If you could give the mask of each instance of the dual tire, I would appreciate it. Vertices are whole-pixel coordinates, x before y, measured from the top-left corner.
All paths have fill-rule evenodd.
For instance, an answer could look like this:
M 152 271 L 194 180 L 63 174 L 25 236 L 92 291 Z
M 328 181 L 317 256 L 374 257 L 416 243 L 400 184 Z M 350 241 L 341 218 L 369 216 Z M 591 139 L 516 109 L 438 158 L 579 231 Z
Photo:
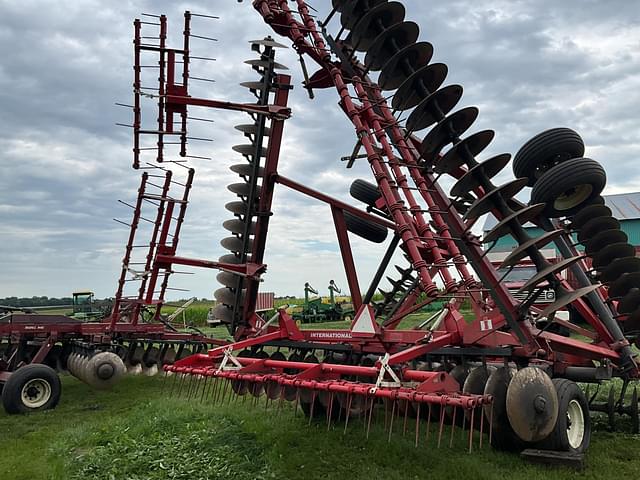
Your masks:
M 585 148 L 582 140 L 576 132 L 567 128 L 555 128 L 541 133 L 529 140 L 515 155 L 513 163 L 514 175 L 518 178 L 527 178 L 527 185 L 533 187 L 530 204 L 544 203 L 546 206 L 544 212 L 546 216 L 553 218 L 572 216 L 585 206 L 597 200 L 606 183 L 606 173 L 599 163 L 589 158 L 583 158 Z

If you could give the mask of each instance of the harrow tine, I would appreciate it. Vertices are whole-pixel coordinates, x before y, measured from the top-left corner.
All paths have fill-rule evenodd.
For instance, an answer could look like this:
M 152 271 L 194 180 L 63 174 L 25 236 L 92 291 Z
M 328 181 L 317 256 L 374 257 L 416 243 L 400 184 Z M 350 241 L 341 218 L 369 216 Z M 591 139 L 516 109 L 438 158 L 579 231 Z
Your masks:
M 391 439 L 393 424 L 395 413 L 396 402 L 394 399 L 392 403 L 392 408 L 390 420 L 388 438 L 388 443 L 390 443 Z
M 481 416 L 480 421 L 480 427 L 479 433 L 480 431 L 479 445 L 479 449 L 482 449 L 483 441 L 483 431 L 484 417 L 484 413 L 482 410 L 480 413 Z
M 443 406 L 441 405 L 440 413 L 439 428 L 438 439 L 437 444 L 437 448 L 440 448 L 441 444 L 441 440 L 443 431 L 445 415 L 444 414 L 445 410 Z
M 310 410 L 309 421 L 308 425 L 310 426 L 313 418 L 314 410 L 316 395 L 316 391 L 314 390 L 312 394 L 312 400 Z
M 403 425 L 403 437 L 406 435 L 407 423 L 408 416 L 409 404 L 408 400 L 405 400 L 404 420 Z
M 426 434 L 425 443 L 428 443 L 429 438 L 430 434 L 430 427 L 432 412 L 432 407 L 431 403 L 428 404 L 427 423 L 427 429 Z
M 473 452 L 472 451 L 473 441 L 474 421 L 475 413 L 475 409 L 474 407 L 471 411 L 470 427 L 469 436 L 469 453 Z
M 297 417 L 298 412 L 299 396 L 300 390 L 298 389 L 297 388 L 296 393 L 294 409 L 294 418 Z
M 330 430 L 331 420 L 333 413 L 333 391 L 332 393 L 331 391 L 330 396 L 329 406 L 327 410 L 327 431 L 329 431 Z
M 368 439 L 371 425 L 371 421 L 373 412 L 374 402 L 375 397 L 372 397 L 371 404 L 371 406 L 369 410 L 369 416 L 367 424 L 366 435 L 366 439 Z
M 452 420 L 450 436 L 449 448 L 452 448 L 456 421 L 457 407 L 458 406 L 454 406 Z
M 461 433 L 463 439 L 465 435 L 466 419 L 466 414 L 463 410 L 462 415 L 462 422 Z
M 418 404 L 417 412 L 416 414 L 415 435 L 415 448 L 419 447 L 418 446 L 419 440 L 419 424 L 420 418 L 421 404 Z
M 343 435 L 346 434 L 349 420 L 351 406 L 352 398 L 351 394 L 349 392 L 347 400 L 347 406 L 345 414 L 345 425 L 343 433 Z

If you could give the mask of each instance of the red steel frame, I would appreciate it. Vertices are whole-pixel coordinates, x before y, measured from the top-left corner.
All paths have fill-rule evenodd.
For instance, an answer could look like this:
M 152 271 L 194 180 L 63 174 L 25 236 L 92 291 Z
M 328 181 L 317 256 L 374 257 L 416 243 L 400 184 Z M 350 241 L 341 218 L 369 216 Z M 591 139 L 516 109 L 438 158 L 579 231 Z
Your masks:
M 464 222 L 438 183 L 438 177 L 418 165 L 420 142 L 414 136 L 407 139 L 378 87 L 363 76 L 348 71 L 346 64 L 334 62 L 325 41 L 303 0 L 294 0 L 295 9 L 301 20 L 295 18 L 287 0 L 254 0 L 253 5 L 275 32 L 291 39 L 298 54 L 307 55 L 321 67 L 304 86 L 309 89 L 335 87 L 340 97 L 340 105 L 354 125 L 359 144 L 363 147 L 377 182 L 382 198 L 381 206 L 386 207 L 392 222 L 365 213 L 275 173 L 273 181 L 330 204 L 349 285 L 356 307 L 360 307 L 359 287 L 341 211 L 346 211 L 394 230 L 403 242 L 403 249 L 419 277 L 420 289 L 430 297 L 441 295 L 433 279 L 439 274 L 450 297 L 471 297 L 476 317 L 471 324 L 466 324 L 454 301 L 449 305 L 440 327 L 433 331 L 416 330 L 402 331 L 395 328 L 402 316 L 418 308 L 415 304 L 416 297 L 410 295 L 394 317 L 369 337 L 351 331 L 323 330 L 299 330 L 283 309 L 278 312 L 278 325 L 263 329 L 228 347 L 222 347 L 185 359 L 167 370 L 252 382 L 277 382 L 288 385 L 295 384 L 296 378 L 283 375 L 282 369 L 289 367 L 318 375 L 330 368 L 326 363 L 318 366 L 239 359 L 242 368 L 236 371 L 218 368 L 219 362 L 231 351 L 267 345 L 278 345 L 278 341 L 287 340 L 298 348 L 330 348 L 336 344 L 348 345 L 354 351 L 388 353 L 388 365 L 400 365 L 445 347 L 478 348 L 490 357 L 546 364 L 558 375 L 563 375 L 568 367 L 593 365 L 593 361 L 627 368 L 616 372 L 626 378 L 638 378 L 638 366 L 627 354 L 628 341 L 618 341 L 605 323 L 582 298 L 572 302 L 596 333 L 569 324 L 573 331 L 589 333 L 590 343 L 539 330 L 528 323 L 524 312 L 518 310 L 519 302 L 512 297 L 483 251 L 480 241 L 470 233 L 475 219 Z M 498 308 L 488 308 L 482 301 L 479 286 L 467 268 L 465 257 L 470 261 Z M 426 222 L 401 167 L 406 167 L 431 217 L 435 230 Z M 366 376 L 372 373 L 369 367 L 349 366 L 349 374 Z M 462 280 L 457 283 L 448 271 L 450 260 Z M 468 171 L 461 166 L 452 176 L 459 179 Z M 459 386 L 448 386 L 439 391 L 450 393 L 459 391 Z M 299 384 L 310 389 L 335 387 Z M 475 191 L 479 198 L 486 192 L 479 186 Z M 493 211 L 499 221 L 504 217 L 500 211 Z M 380 360 L 374 369 L 378 374 L 381 366 Z M 401 192 L 408 205 L 404 206 Z M 571 290 L 566 282 L 562 286 Z

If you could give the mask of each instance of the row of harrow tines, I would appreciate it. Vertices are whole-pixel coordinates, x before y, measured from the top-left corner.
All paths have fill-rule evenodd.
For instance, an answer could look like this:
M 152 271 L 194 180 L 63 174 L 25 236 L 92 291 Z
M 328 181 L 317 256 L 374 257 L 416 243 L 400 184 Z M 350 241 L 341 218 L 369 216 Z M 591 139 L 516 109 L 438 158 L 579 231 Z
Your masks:
M 494 425 L 493 400 L 490 395 L 463 393 L 441 394 L 458 388 L 455 380 L 444 371 L 430 371 L 393 367 L 388 364 L 389 356 L 379 357 L 368 355 L 356 359 L 347 354 L 327 351 L 321 362 L 314 350 L 295 350 L 287 357 L 281 351 L 271 352 L 247 348 L 234 355 L 232 346 L 224 346 L 209 351 L 207 355 L 197 355 L 176 365 L 164 367 L 173 379 L 165 378 L 170 394 L 184 395 L 192 399 L 224 404 L 242 398 L 243 403 L 251 396 L 255 405 L 264 398 L 265 409 L 271 406 L 280 410 L 285 401 L 302 410 L 309 421 L 326 421 L 328 427 L 343 421 L 345 433 L 352 419 L 362 423 L 368 438 L 373 420 L 380 422 L 383 417 L 390 441 L 395 426 L 406 435 L 409 426 L 413 426 L 415 445 L 431 441 L 439 448 L 443 442 L 453 445 L 455 426 L 461 427 L 469 452 L 473 449 L 474 442 L 478 441 L 481 449 L 485 433 L 492 439 Z M 445 423 L 452 426 L 443 437 Z

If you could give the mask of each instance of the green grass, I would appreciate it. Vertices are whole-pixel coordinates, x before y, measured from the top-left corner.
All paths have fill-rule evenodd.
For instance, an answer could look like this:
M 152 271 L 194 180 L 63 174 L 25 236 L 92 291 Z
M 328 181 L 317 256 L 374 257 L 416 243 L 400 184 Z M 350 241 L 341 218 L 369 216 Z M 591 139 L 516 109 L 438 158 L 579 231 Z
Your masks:
M 587 460 L 587 470 L 580 474 L 563 469 L 551 469 L 525 464 L 518 456 L 494 451 L 485 447 L 468 455 L 461 430 L 455 430 L 453 450 L 448 447 L 449 431 L 445 428 L 443 448 L 435 448 L 433 425 L 429 444 L 424 443 L 425 425 L 421 427 L 422 439 L 418 449 L 413 444 L 413 422 L 404 438 L 398 421 L 390 444 L 382 422 L 374 422 L 369 440 L 365 439 L 363 423 L 353 418 L 345 435 L 342 425 L 327 427 L 325 422 L 309 425 L 301 415 L 294 415 L 291 405 L 279 410 L 272 405 L 266 410 L 262 399 L 257 407 L 241 400 L 216 406 L 210 403 L 169 396 L 168 382 L 163 389 L 163 378 L 127 377 L 110 392 L 95 392 L 72 377 L 63 377 L 63 399 L 56 410 L 22 416 L 10 416 L 0 413 L 1 450 L 0 461 L 0 479 L 63 479 L 306 479 L 344 478 L 353 479 L 491 479 L 530 480 L 555 478 L 559 479 L 634 478 L 640 466 L 637 453 L 638 436 L 623 433 L 609 434 L 598 421 Z

